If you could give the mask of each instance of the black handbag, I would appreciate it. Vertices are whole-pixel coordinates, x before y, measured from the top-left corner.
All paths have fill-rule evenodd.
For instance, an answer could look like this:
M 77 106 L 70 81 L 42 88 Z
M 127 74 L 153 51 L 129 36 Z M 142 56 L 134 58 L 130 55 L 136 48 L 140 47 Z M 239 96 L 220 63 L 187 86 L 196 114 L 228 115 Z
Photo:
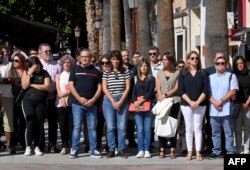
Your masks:
M 15 104 L 19 106 L 21 106 L 22 101 L 25 94 L 25 91 L 27 90 L 21 89 L 15 100 Z
M 231 118 L 237 119 L 239 116 L 241 109 L 241 105 L 240 101 L 239 103 L 237 99 L 233 100 L 231 98 L 230 103 L 230 114 Z M 233 74 L 232 72 L 229 78 L 229 90 L 230 88 L 230 83 L 232 78 L 232 74 Z

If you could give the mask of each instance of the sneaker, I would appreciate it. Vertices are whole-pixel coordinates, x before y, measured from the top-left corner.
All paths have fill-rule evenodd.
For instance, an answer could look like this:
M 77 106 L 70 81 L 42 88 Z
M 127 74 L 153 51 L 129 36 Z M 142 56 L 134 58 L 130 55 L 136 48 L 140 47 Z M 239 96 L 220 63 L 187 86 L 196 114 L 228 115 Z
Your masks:
M 144 151 L 139 151 L 137 155 L 135 156 L 138 158 L 143 158 L 144 156 Z
M 78 153 L 77 150 L 73 149 L 72 148 L 69 158 L 73 159 L 78 157 Z
M 115 157 L 115 152 L 113 151 L 109 151 L 107 155 L 107 158 L 111 158 Z
M 41 156 L 44 154 L 40 151 L 39 147 L 35 147 L 34 153 L 36 154 L 34 155 Z
M 32 154 L 31 149 L 31 147 L 30 146 L 26 147 L 26 149 L 24 155 L 26 156 L 30 156 Z
M 209 157 L 214 159 L 219 158 L 223 158 L 223 155 L 222 154 L 216 155 L 215 153 L 211 153 L 209 156 Z
M 151 155 L 149 151 L 145 151 L 145 153 L 144 157 L 147 158 L 151 158 Z
M 249 150 L 247 149 L 245 149 L 243 154 L 249 154 Z
M 124 149 L 123 151 L 122 149 L 120 152 L 119 150 L 118 156 L 120 156 L 122 158 L 127 159 L 128 157 L 125 153 Z
M 93 152 L 92 150 L 91 157 L 96 158 L 102 158 L 102 157 L 101 153 L 97 150 L 94 150 Z

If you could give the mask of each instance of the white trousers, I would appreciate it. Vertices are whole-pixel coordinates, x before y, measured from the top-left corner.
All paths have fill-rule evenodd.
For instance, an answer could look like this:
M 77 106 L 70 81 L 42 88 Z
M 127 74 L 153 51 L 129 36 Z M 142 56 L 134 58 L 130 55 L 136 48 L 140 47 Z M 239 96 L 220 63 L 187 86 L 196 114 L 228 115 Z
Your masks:
M 201 151 L 202 143 L 202 136 L 203 118 L 205 113 L 206 107 L 207 106 L 199 106 L 195 109 L 192 109 L 188 106 L 181 105 L 181 110 L 184 117 L 185 122 L 186 136 L 186 142 L 188 151 L 192 151 L 193 145 L 193 133 L 195 137 L 195 147 L 196 151 Z

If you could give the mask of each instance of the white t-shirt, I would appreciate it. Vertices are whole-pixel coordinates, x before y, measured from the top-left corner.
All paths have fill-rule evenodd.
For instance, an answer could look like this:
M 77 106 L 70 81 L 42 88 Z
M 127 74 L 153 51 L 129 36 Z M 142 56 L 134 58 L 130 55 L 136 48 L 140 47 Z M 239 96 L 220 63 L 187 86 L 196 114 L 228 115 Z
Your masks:
M 11 65 L 12 63 L 8 61 L 4 60 L 2 65 L 1 63 L 0 65 L 0 69 L 1 77 L 3 78 L 7 78 L 8 76 L 8 72 L 11 67 Z
M 11 66 L 12 63 L 6 60 L 4 60 L 3 64 L 0 65 L 0 71 L 2 78 L 7 78 L 8 76 L 8 71 L 10 70 Z M 13 96 L 11 90 L 11 85 L 9 84 L 0 84 L 0 89 L 2 89 L 2 97 L 12 98 Z

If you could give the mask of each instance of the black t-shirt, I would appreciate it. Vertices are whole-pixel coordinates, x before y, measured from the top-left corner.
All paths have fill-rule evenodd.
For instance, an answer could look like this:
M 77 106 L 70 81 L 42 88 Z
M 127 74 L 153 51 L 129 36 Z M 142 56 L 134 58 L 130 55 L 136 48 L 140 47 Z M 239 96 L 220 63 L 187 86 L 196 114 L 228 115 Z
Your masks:
M 101 84 L 101 75 L 100 71 L 93 66 L 92 65 L 88 67 L 84 67 L 77 65 L 75 65 L 72 69 L 70 74 L 69 81 L 70 81 L 74 82 L 74 86 L 77 92 L 80 96 L 85 98 L 87 99 L 91 99 L 95 94 L 97 90 L 98 84 Z M 72 99 L 72 103 L 76 104 L 80 104 L 73 96 Z
M 30 84 L 36 84 L 41 85 L 39 84 L 44 84 L 44 82 L 45 78 L 49 77 L 50 79 L 50 77 L 47 71 L 46 70 L 42 70 L 37 74 L 33 73 L 33 74 L 30 80 Z M 43 97 L 47 97 L 48 96 L 48 92 L 46 91 L 39 90 L 35 88 L 31 87 L 29 87 L 26 92 L 25 95 L 35 95 Z
M 240 103 L 245 103 L 248 98 L 250 94 L 250 75 L 249 70 L 245 70 L 247 71 L 241 74 L 237 74 L 237 76 L 239 84 L 239 89 L 236 93 L 236 97 Z

